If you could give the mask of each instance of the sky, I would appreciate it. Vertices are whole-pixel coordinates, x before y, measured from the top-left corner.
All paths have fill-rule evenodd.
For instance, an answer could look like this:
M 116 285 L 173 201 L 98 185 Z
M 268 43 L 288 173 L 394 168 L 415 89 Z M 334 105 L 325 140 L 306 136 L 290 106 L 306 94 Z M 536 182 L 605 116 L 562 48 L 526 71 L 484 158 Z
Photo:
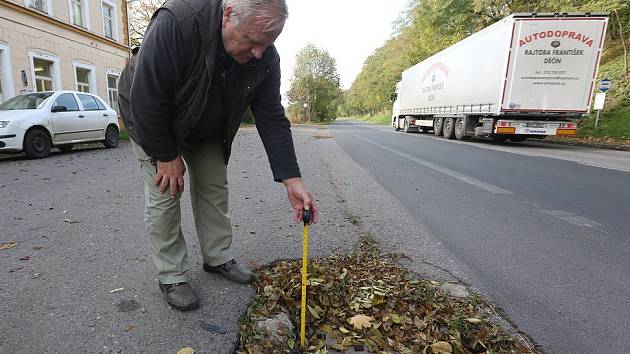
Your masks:
M 337 69 L 340 75 L 342 88 L 348 89 L 361 70 L 364 62 L 373 51 L 384 44 L 391 36 L 394 22 L 405 8 L 409 0 L 390 0 L 386 1 L 366 0 L 287 0 L 289 11 L 289 17 L 281 34 L 275 43 L 281 59 L 282 83 L 281 91 L 284 97 L 289 89 L 296 54 L 310 42 L 319 48 L 327 50 L 337 61 Z

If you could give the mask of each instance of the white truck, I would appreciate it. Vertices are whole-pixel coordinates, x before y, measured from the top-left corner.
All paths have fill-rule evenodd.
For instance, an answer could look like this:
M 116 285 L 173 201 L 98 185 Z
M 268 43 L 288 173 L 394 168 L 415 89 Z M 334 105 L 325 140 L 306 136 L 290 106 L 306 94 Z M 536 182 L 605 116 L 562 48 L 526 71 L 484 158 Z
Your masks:
M 409 132 L 433 130 L 435 135 L 460 140 L 474 136 L 489 137 L 498 142 L 509 141 L 519 142 L 529 138 L 542 138 L 553 135 L 566 136 L 576 135 L 576 126 L 572 120 L 589 112 L 608 19 L 607 13 L 553 14 L 518 13 L 510 16 L 476 33 L 404 71 L 393 96 L 392 128 Z

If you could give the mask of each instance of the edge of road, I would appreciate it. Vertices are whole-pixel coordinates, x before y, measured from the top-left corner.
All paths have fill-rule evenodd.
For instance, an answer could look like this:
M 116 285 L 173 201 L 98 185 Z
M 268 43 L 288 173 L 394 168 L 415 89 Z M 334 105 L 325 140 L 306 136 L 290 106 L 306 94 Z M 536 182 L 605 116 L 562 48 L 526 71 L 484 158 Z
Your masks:
M 329 180 L 338 194 L 345 202 L 344 217 L 357 220 L 358 234 L 370 234 L 382 249 L 403 255 L 399 264 L 420 278 L 460 284 L 480 294 L 492 304 L 491 298 L 479 280 L 470 278 L 467 266 L 461 262 L 418 220 L 414 218 L 398 200 L 373 179 L 369 172 L 357 164 L 337 143 L 333 138 L 330 145 L 323 145 L 322 149 L 330 175 Z M 540 348 L 532 338 L 517 327 L 500 308 L 496 307 L 497 311 L 492 319 L 511 334 L 519 336 L 535 348 Z M 327 127 L 328 135 L 333 133 Z
M 588 136 L 582 137 L 553 137 L 554 136 L 539 140 L 527 140 L 536 143 L 554 144 L 559 145 L 587 147 L 597 149 L 617 151 L 630 151 L 630 139 L 623 140 L 603 137 Z M 355 121 L 379 127 L 391 127 L 386 124 L 380 124 L 372 122 L 359 120 L 353 120 Z

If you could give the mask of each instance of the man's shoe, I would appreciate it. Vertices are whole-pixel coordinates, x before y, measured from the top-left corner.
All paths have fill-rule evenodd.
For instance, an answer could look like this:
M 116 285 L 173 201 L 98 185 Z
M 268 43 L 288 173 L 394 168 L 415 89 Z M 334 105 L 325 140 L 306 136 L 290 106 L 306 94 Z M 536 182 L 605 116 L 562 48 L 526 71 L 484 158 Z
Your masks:
M 245 284 L 251 283 L 254 278 L 254 274 L 248 269 L 244 266 L 234 260 L 228 262 L 218 266 L 211 266 L 205 263 L 203 265 L 203 269 L 208 272 L 216 273 L 220 273 L 230 280 L 240 283 Z
M 189 283 L 183 282 L 172 284 L 162 284 L 160 281 L 159 285 L 161 290 L 165 295 L 166 300 L 173 308 L 183 311 L 196 309 L 199 305 L 198 299 L 194 291 Z

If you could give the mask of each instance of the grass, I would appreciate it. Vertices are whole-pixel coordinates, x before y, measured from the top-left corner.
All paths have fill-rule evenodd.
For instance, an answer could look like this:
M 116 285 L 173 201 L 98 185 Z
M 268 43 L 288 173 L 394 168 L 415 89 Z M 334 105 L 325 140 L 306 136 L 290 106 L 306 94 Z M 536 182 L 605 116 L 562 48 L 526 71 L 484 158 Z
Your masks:
M 580 122 L 580 127 L 577 134 L 581 137 L 590 137 L 588 136 L 598 137 L 620 139 L 630 139 L 630 110 L 622 110 L 624 111 L 608 112 L 602 112 L 600 116 L 599 125 L 597 129 L 595 127 L 596 115 L 593 114 Z
M 391 117 L 389 113 L 387 112 L 383 112 L 385 113 L 379 113 L 372 115 L 371 114 L 358 116 L 353 116 L 349 118 L 353 119 L 371 123 L 382 125 L 390 125 L 391 123 Z
M 129 141 L 129 138 L 128 133 L 126 129 L 122 128 L 119 133 L 119 140 L 122 141 Z

